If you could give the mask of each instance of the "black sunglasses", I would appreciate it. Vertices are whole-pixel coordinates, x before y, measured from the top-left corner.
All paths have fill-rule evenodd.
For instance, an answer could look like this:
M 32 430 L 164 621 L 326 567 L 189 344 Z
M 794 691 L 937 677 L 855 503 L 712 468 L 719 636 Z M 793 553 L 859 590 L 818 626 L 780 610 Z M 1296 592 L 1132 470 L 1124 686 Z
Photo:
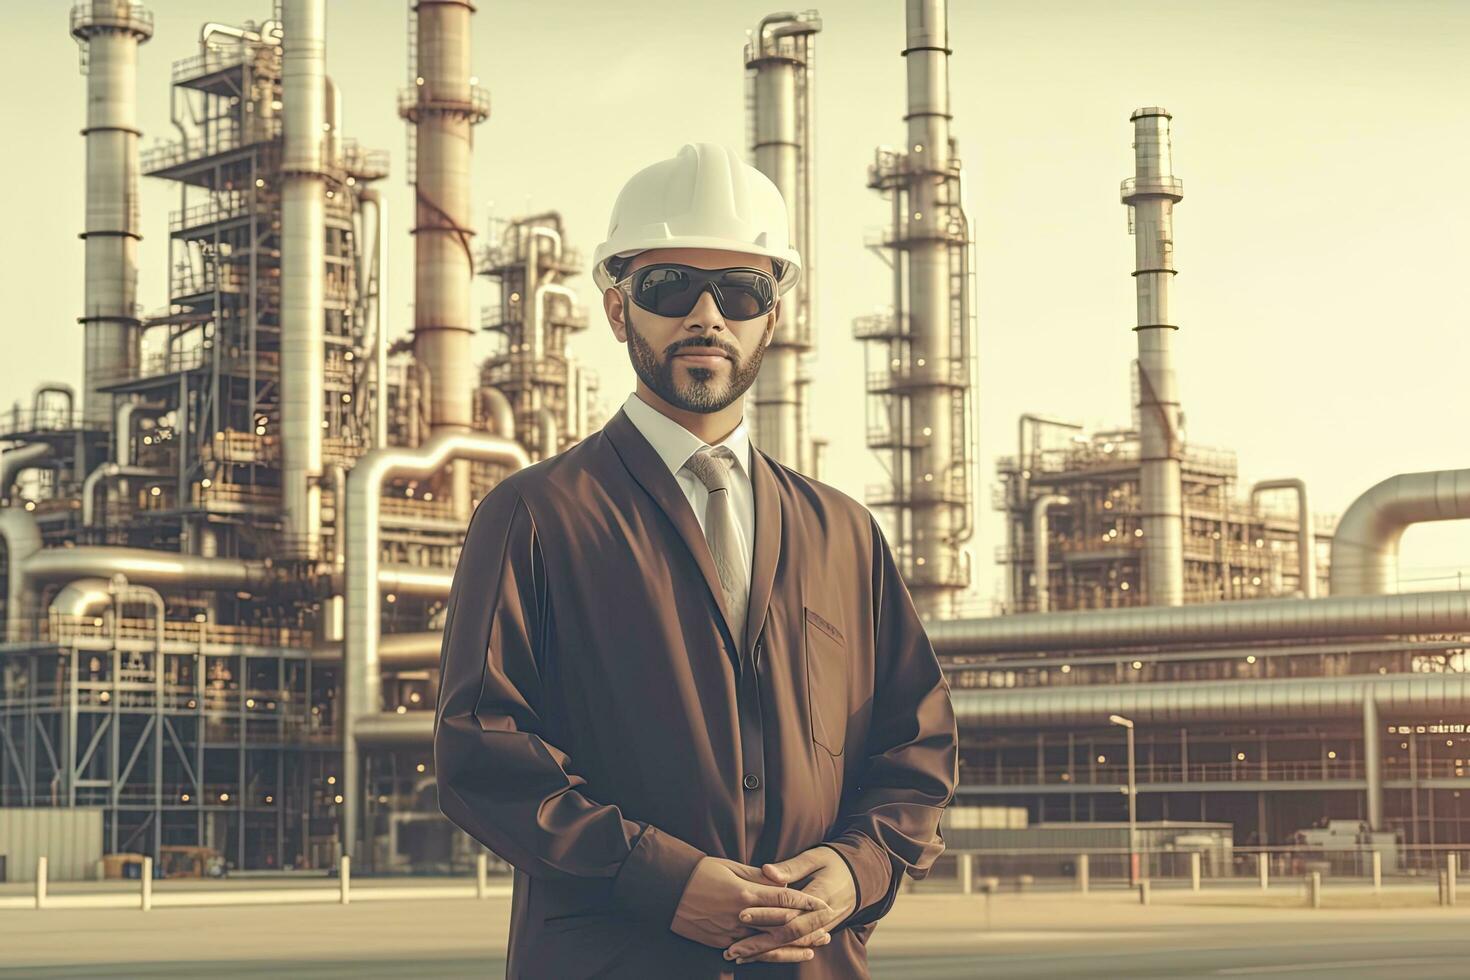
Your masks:
M 774 308 L 777 298 L 774 278 L 770 273 L 751 268 L 706 269 L 675 263 L 647 265 L 633 272 L 627 281 L 631 281 L 631 298 L 637 306 L 663 317 L 684 317 L 690 313 L 706 289 L 711 292 L 722 315 L 733 320 L 748 320 L 768 314 Z

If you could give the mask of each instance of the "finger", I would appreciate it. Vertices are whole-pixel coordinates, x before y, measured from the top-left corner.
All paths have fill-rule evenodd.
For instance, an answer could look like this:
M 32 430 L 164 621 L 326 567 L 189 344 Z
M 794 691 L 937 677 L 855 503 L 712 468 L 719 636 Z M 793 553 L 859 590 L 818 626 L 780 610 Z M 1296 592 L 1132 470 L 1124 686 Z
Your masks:
M 769 949 L 752 951 L 736 956 L 734 961 L 738 964 L 742 964 L 755 961 L 788 962 L 793 960 L 784 958 L 770 959 L 772 957 L 780 957 L 787 952 L 798 953 L 805 952 L 811 948 L 828 944 L 831 938 L 825 930 L 820 930 L 792 942 L 775 946 Z M 797 956 L 798 960 L 808 958 L 804 956 Z
M 744 910 L 739 917 L 742 924 L 764 927 L 775 925 L 784 925 L 800 914 L 800 910 L 788 908 L 755 907 Z
M 736 863 L 732 863 L 726 866 L 741 879 L 765 885 L 770 883 L 770 878 L 759 869 L 752 866 Z
M 731 952 L 737 956 L 749 955 L 791 943 L 818 931 L 835 922 L 835 916 L 825 911 L 815 911 L 801 914 L 785 925 L 772 928 L 763 934 L 740 941 L 730 948 Z
M 820 861 L 809 852 L 804 852 L 784 862 L 764 864 L 761 869 L 764 874 L 772 880 L 783 884 L 803 877 L 818 869 L 821 865 Z
M 826 901 L 817 895 L 790 888 L 765 886 L 761 888 L 751 888 L 741 896 L 745 903 L 745 907 L 761 906 L 810 910 L 826 910 L 831 908 Z

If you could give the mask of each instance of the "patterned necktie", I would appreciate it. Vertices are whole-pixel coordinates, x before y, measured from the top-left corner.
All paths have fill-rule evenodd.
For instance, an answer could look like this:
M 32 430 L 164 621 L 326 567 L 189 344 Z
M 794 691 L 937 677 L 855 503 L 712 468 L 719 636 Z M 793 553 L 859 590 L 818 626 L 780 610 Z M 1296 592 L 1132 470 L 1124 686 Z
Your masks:
M 735 516 L 729 488 L 731 469 L 736 463 L 733 452 L 726 446 L 705 446 L 693 454 L 683 467 L 692 472 L 709 491 L 704 527 L 705 535 L 721 581 L 727 608 L 732 618 L 731 629 L 737 643 L 742 645 L 747 611 L 749 583 L 742 569 L 738 544 L 740 533 Z

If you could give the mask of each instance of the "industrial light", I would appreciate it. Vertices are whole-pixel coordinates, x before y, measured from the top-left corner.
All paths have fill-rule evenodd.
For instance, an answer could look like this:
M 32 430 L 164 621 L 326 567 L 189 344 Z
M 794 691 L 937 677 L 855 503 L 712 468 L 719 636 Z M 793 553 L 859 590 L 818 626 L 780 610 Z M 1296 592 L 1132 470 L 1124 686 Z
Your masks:
M 1105 764 L 1107 760 L 1104 755 L 1098 755 L 1097 758 L 1097 764 Z
M 416 765 L 416 772 L 422 773 L 426 771 L 426 765 L 421 762 Z
M 1132 668 L 1136 670 L 1141 669 L 1142 665 L 1141 661 L 1136 660 L 1132 662 Z
M 181 802 L 186 803 L 190 801 L 190 794 L 186 793 L 181 793 Z
M 334 802 L 337 804 L 341 804 L 343 801 L 343 796 L 337 794 L 334 798 Z
M 326 780 L 329 785 L 334 785 L 336 782 L 336 777 L 333 775 L 329 775 Z
M 1338 756 L 1335 751 L 1328 751 L 1327 755 L 1328 759 L 1334 759 Z
M 221 792 L 219 795 L 220 802 L 229 802 L 229 794 L 226 792 Z
M 254 708 L 256 703 L 253 698 L 248 698 L 246 701 L 247 708 Z
M 1134 532 L 1135 537 L 1139 537 L 1143 536 L 1144 532 L 1142 528 L 1136 528 Z
M 1067 664 L 1063 664 L 1060 668 L 1061 673 L 1069 673 L 1071 669 L 1071 666 Z
M 266 795 L 264 798 L 264 802 L 267 804 L 273 804 L 273 795 Z
M 392 593 L 388 593 L 385 598 L 386 602 L 391 604 L 396 602 L 396 595 Z
M 110 692 L 106 691 L 102 691 L 99 695 L 99 702 L 106 703 L 110 701 Z
M 1249 655 L 1245 658 L 1248 665 L 1249 664 L 1254 664 L 1256 661 L 1256 657 L 1253 655 Z
M 400 714 L 404 714 L 407 710 L 406 706 L 401 704 L 395 707 L 396 713 Z
M 209 478 L 204 478 L 201 482 L 201 487 L 207 489 L 212 486 L 212 480 Z
M 1120 588 L 1125 591 L 1129 590 L 1130 586 L 1128 582 L 1125 581 L 1120 584 Z
M 417 692 L 411 692 L 409 697 L 411 703 L 418 703 L 421 699 L 421 695 Z
M 1236 757 L 1237 761 L 1245 761 L 1246 757 L 1245 753 L 1241 752 L 1237 752 Z

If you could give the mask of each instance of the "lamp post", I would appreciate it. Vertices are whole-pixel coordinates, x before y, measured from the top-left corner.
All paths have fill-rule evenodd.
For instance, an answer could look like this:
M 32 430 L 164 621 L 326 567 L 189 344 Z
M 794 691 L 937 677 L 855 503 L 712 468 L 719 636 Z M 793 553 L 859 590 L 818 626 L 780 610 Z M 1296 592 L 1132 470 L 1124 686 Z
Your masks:
M 1108 718 L 1111 723 L 1122 726 L 1126 729 L 1128 778 L 1127 793 L 1128 797 L 1129 851 L 1129 863 L 1130 885 L 1136 885 L 1139 880 L 1139 857 L 1137 845 L 1135 761 L 1134 744 L 1134 725 L 1132 721 L 1117 714 L 1113 714 Z

